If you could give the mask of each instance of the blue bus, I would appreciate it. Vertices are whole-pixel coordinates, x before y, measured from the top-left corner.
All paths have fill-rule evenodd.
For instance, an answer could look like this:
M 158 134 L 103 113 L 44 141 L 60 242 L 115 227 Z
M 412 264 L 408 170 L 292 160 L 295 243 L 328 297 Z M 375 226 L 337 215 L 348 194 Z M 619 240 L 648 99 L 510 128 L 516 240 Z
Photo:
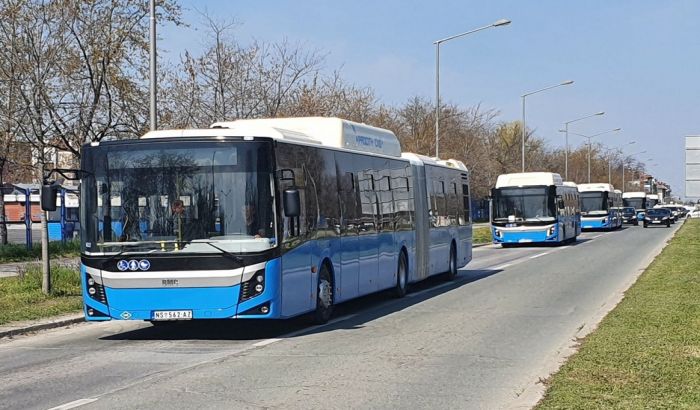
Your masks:
M 555 243 L 574 242 L 581 231 L 579 196 L 576 184 L 564 182 L 559 174 L 547 172 L 529 172 L 525 173 L 502 174 L 498 177 L 495 188 L 491 191 L 492 201 L 491 224 L 493 243 L 507 247 L 520 243 Z
M 614 189 L 613 185 L 606 183 L 589 183 L 585 184 L 578 184 L 578 188 L 581 202 L 581 229 L 616 229 L 622 227 L 622 217 L 620 211 L 622 204 L 622 192 Z
M 443 272 L 450 279 L 471 260 L 472 232 L 469 208 L 469 182 L 467 168 L 457 160 L 444 161 L 401 152 L 397 137 L 389 131 L 336 118 L 289 118 L 215 123 L 210 129 L 153 131 L 137 140 L 108 141 L 84 145 L 81 162 L 81 265 L 84 307 L 86 320 L 143 320 L 158 323 L 177 320 L 227 318 L 254 319 L 288 318 L 309 313 L 318 324 L 329 320 L 335 304 L 389 288 L 399 297 L 404 296 L 409 284 Z

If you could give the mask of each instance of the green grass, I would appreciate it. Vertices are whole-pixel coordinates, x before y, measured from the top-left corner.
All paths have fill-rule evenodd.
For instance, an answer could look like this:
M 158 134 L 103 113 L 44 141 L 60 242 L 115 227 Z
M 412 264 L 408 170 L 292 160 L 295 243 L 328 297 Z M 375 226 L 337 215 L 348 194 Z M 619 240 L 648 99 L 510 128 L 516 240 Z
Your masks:
M 36 260 L 41 258 L 41 245 L 35 244 L 31 250 L 27 250 L 25 245 L 15 244 L 8 244 L 6 245 L 0 245 L 0 263 L 16 262 Z M 60 257 L 75 257 L 79 256 L 80 250 L 80 242 L 76 240 L 74 241 L 69 241 L 64 244 L 59 241 L 49 242 L 49 254 L 51 258 Z
M 645 409 L 649 408 L 670 409 L 700 409 L 700 220 L 688 220 L 671 242 L 627 292 L 623 300 L 601 323 L 597 330 L 584 339 L 578 352 L 548 382 L 549 389 L 537 409 Z
M 32 265 L 21 276 L 0 278 L 0 325 L 13 321 L 35 319 L 79 311 L 82 307 L 80 278 L 77 270 L 65 267 L 56 267 L 52 269 L 52 282 L 53 286 L 51 294 L 47 296 L 42 293 L 41 288 L 42 276 L 40 267 Z
M 493 239 L 492 238 L 491 227 L 480 227 L 473 229 L 473 244 L 480 244 L 491 243 Z

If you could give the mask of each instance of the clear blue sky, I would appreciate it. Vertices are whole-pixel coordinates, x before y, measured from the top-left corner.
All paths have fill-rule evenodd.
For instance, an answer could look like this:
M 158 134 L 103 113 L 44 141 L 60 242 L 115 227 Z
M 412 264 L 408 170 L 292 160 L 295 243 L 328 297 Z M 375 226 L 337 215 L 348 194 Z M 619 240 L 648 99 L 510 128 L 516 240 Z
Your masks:
M 624 131 L 600 136 L 608 146 L 618 146 L 635 139 L 637 143 L 628 147 L 628 152 L 648 150 L 636 158 L 648 164 L 652 174 L 671 184 L 674 195 L 684 195 L 684 135 L 700 133 L 700 0 L 662 1 L 503 1 L 410 1 L 247 1 L 183 0 L 184 18 L 190 28 L 168 26 L 159 28 L 161 58 L 176 60 L 183 50 L 200 51 L 206 35 L 200 30 L 202 19 L 195 9 L 206 10 L 222 19 L 236 19 L 240 24 L 234 33 L 243 45 L 253 39 L 273 42 L 285 38 L 328 54 L 325 65 L 329 71 L 340 68 L 344 79 L 359 86 L 372 86 L 381 102 L 399 105 L 415 94 L 434 100 L 435 74 L 435 49 L 433 41 L 491 23 L 501 18 L 512 19 L 512 25 L 486 30 L 441 45 L 441 93 L 443 100 L 465 106 L 477 104 L 500 111 L 500 121 L 518 120 L 521 116 L 521 94 L 571 79 L 576 83 L 527 97 L 527 124 L 552 143 L 563 146 L 563 137 L 557 131 L 565 121 L 603 110 L 606 115 L 572 124 L 571 131 L 589 135 L 618 127 Z M 570 145 L 575 146 L 584 143 L 581 137 L 570 136 Z

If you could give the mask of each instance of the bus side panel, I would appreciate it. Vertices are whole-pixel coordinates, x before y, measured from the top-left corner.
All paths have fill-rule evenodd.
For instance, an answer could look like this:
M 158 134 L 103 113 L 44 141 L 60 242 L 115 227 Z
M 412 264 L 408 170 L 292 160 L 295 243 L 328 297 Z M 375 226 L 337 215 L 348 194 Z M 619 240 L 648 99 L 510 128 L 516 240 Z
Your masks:
M 378 265 L 378 274 L 377 283 L 378 289 L 386 289 L 396 285 L 396 277 L 399 248 L 395 242 L 395 236 L 394 232 L 385 232 L 378 235 L 379 252 Z
M 458 229 L 458 241 L 457 250 L 458 266 L 462 267 L 466 265 L 471 261 L 472 257 L 472 248 L 473 244 L 472 240 L 473 228 L 471 224 L 467 226 L 460 226 Z
M 312 275 L 311 269 L 312 261 L 316 263 L 315 254 L 316 243 L 312 241 L 306 241 L 295 248 L 288 251 L 281 256 L 281 315 L 284 317 L 289 317 L 304 313 L 312 309 L 314 301 L 315 286 L 312 282 L 315 275 Z

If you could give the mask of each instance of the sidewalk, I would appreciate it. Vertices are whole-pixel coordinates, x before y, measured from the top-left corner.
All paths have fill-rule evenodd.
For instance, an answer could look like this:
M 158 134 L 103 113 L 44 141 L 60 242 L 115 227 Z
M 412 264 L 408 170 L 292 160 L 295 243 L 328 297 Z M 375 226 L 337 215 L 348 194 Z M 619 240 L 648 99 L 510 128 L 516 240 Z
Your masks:
M 0 339 L 13 336 L 47 329 L 51 329 L 66 326 L 84 321 L 84 317 L 82 312 L 26 321 L 12 322 L 4 325 L 0 325 Z
M 5 277 L 17 276 L 19 273 L 27 270 L 28 265 L 34 265 L 41 266 L 41 259 L 19 262 L 12 262 L 0 264 L 0 278 Z M 51 259 L 51 266 L 64 266 L 79 269 L 80 263 L 80 257 L 61 257 L 59 258 Z

